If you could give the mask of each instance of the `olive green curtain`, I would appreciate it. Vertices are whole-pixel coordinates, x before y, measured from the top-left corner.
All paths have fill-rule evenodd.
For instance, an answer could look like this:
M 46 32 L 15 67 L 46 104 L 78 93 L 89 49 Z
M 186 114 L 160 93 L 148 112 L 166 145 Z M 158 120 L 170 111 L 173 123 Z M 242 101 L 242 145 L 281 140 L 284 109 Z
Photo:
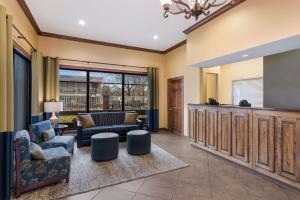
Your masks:
M 46 78 L 45 99 L 47 101 L 59 101 L 59 59 L 57 58 L 46 57 L 45 60 L 45 74 Z
M 31 61 L 32 65 L 32 105 L 31 103 L 32 109 L 32 116 L 34 117 L 38 117 L 43 115 L 43 111 L 44 93 L 44 62 L 42 54 L 38 51 L 32 50 L 32 57 Z
M 14 90 L 13 81 L 13 50 L 12 27 L 12 16 L 6 14 L 6 10 L 4 6 L 0 6 L 0 132 L 7 132 L 14 131 L 14 99 L 13 92 L 14 94 L 13 88 Z
M 151 68 L 149 67 L 147 71 L 148 80 L 148 84 L 149 90 L 148 88 L 149 96 L 149 107 L 147 115 L 148 129 L 153 132 L 158 131 L 159 129 L 159 69 L 157 68 Z

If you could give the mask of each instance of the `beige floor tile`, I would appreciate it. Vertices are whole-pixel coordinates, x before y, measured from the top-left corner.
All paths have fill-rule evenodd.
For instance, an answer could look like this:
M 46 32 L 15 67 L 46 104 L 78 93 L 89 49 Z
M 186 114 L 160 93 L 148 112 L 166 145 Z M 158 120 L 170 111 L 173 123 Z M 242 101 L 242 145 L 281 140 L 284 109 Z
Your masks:
M 143 195 L 139 194 L 136 194 L 132 200 L 162 200 L 158 198 L 155 198 Z
M 136 180 L 124 183 L 114 186 L 116 188 L 122 189 L 128 191 L 133 192 L 137 192 L 139 188 L 140 188 L 143 183 L 145 179 L 139 179 L 137 180 Z
M 95 197 L 100 191 L 101 190 L 95 190 L 90 192 L 89 192 L 76 195 L 65 198 L 62 200 L 79 200 L 77 199 L 84 200 L 92 200 L 94 196 Z
M 172 200 L 211 200 L 210 187 L 206 186 L 201 186 L 183 183 L 180 183 L 176 185 Z
M 134 195 L 135 194 L 124 190 L 110 187 L 112 188 L 106 188 L 101 190 L 93 199 L 94 200 L 131 200 L 133 197 Z
M 146 179 L 141 187 L 138 191 L 139 194 L 142 194 L 147 195 L 151 197 L 159 198 L 165 200 L 171 200 L 173 192 L 174 192 L 174 187 L 175 183 L 174 180 L 170 179 L 158 178 L 154 178 L 150 179 Z

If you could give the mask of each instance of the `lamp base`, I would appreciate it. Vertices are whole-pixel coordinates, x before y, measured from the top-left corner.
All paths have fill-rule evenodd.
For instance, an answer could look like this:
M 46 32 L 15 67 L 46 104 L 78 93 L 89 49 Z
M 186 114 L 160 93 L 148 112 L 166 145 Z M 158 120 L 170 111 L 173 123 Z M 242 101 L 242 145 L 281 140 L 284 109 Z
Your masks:
M 49 119 L 52 125 L 52 126 L 56 126 L 59 122 L 59 120 L 55 114 L 55 112 L 52 112 L 52 115 L 50 119 Z

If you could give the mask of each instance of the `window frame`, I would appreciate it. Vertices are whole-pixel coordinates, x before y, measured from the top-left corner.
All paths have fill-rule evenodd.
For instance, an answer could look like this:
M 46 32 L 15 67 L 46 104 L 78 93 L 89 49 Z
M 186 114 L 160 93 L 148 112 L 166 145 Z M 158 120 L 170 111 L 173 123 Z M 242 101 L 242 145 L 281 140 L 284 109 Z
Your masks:
M 126 110 L 125 107 L 125 85 L 139 85 L 148 86 L 148 84 L 126 84 L 125 81 L 125 75 L 129 75 L 148 76 L 146 72 L 124 72 L 111 70 L 111 71 L 105 69 L 101 70 L 102 69 L 97 70 L 93 69 L 87 69 L 77 68 L 79 69 L 73 68 L 65 67 L 61 65 L 59 69 L 60 70 L 64 70 L 77 71 L 86 72 L 86 92 L 86 108 L 85 112 L 87 113 L 96 112 L 120 112 L 120 111 L 124 112 L 137 111 L 141 111 L 139 110 L 133 110 L 135 109 L 130 110 Z M 122 109 L 120 110 L 109 110 L 105 111 L 101 110 L 90 110 L 90 83 L 94 83 L 90 81 L 90 73 L 92 72 L 98 73 L 117 74 L 121 74 L 122 79 L 121 83 L 106 83 L 109 84 L 120 84 L 122 87 Z M 61 114 L 74 114 L 83 113 L 83 111 L 62 111 Z M 59 81 L 60 83 L 60 78 Z

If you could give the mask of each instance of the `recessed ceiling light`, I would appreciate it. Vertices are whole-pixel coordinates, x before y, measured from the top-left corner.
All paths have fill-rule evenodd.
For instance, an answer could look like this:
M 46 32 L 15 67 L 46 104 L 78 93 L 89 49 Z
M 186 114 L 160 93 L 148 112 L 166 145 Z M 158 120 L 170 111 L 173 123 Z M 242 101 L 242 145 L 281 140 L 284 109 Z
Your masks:
M 246 58 L 250 56 L 247 54 L 245 54 L 240 57 L 245 58 Z
M 84 20 L 80 20 L 78 21 L 79 25 L 84 26 L 86 24 Z
M 154 35 L 153 38 L 154 40 L 158 40 L 159 38 L 159 36 L 158 35 Z

